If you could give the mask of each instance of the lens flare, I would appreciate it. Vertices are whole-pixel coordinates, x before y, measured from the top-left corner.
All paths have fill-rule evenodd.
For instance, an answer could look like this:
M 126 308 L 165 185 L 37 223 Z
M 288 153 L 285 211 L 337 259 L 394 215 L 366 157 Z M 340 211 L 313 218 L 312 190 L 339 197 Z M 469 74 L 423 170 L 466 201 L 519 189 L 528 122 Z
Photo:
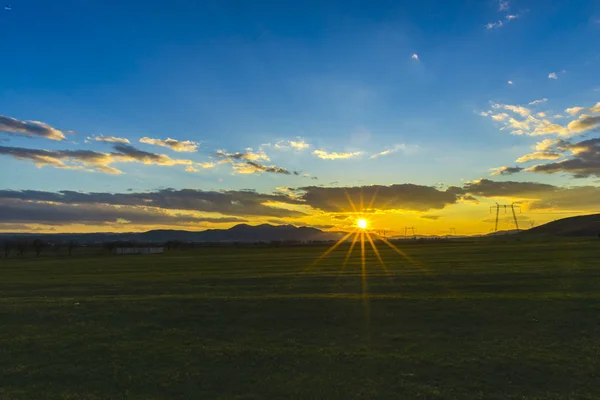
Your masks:
M 367 220 L 365 219 L 359 219 L 358 218 L 357 223 L 358 228 L 363 229 L 363 230 L 367 228 L 368 224 Z

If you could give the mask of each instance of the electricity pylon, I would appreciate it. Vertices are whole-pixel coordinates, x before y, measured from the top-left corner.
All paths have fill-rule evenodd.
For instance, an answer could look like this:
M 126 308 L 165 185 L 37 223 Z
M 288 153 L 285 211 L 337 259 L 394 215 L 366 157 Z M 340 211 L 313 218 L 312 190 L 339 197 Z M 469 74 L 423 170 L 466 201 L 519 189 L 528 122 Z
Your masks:
M 490 211 L 491 213 L 493 209 L 496 209 L 496 214 L 494 232 L 498 232 L 498 228 L 500 208 L 504 208 L 505 214 L 507 213 L 507 209 L 509 208 L 511 209 L 514 222 L 516 230 L 520 231 L 517 218 L 516 215 L 515 208 L 519 209 L 520 212 L 522 212 L 520 206 L 513 203 L 509 205 L 501 205 L 497 203 L 496 202 L 496 206 L 492 206 L 490 207 Z
M 408 232 L 412 232 L 412 235 L 415 240 L 416 238 L 416 229 L 413 225 L 413 227 L 405 227 L 405 233 L 404 235 L 406 239 L 408 236 Z

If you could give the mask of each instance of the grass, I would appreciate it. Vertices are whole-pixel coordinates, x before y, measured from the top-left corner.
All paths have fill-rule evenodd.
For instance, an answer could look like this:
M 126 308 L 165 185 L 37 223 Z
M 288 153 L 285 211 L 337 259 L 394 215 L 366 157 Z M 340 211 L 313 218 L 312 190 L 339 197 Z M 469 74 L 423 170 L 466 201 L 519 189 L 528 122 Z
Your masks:
M 412 264 L 379 243 L 389 276 L 366 243 L 367 299 L 363 295 L 360 246 L 356 246 L 347 268 L 341 269 L 348 247 L 341 246 L 311 269 L 310 264 L 325 248 L 204 249 L 143 256 L 86 256 L 4 260 L 0 261 L 0 399 L 519 399 L 596 399 L 600 397 L 600 244 L 595 241 L 496 241 L 400 245 L 416 264 Z

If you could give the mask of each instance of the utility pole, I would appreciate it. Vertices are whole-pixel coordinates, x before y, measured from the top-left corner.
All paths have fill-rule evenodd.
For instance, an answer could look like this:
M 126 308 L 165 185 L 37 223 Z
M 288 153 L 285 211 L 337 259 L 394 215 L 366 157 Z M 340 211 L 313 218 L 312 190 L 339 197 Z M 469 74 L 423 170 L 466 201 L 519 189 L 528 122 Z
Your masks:
M 498 230 L 499 215 L 499 211 L 501 206 L 497 203 L 496 202 L 496 206 L 491 206 L 490 209 L 490 214 L 495 207 L 496 211 L 496 215 L 495 222 L 494 232 L 497 232 Z
M 504 208 L 505 214 L 507 213 L 507 209 L 510 208 L 512 213 L 514 223 L 517 231 L 521 231 L 520 230 L 518 223 L 518 218 L 517 220 L 515 209 L 519 209 L 520 214 L 522 211 L 520 207 L 520 206 L 513 203 L 509 205 L 501 205 L 497 203 L 496 204 L 496 205 L 490 207 L 490 214 L 494 208 L 496 211 L 496 216 L 495 221 L 494 232 L 498 232 L 499 216 L 500 208 Z
M 515 203 L 512 203 L 510 206 L 513 215 L 515 226 L 518 233 L 520 231 L 519 227 L 518 222 L 515 211 L 515 207 L 519 209 L 520 213 L 522 212 L 520 207 L 519 205 L 515 205 Z M 506 205 L 505 208 L 507 207 Z

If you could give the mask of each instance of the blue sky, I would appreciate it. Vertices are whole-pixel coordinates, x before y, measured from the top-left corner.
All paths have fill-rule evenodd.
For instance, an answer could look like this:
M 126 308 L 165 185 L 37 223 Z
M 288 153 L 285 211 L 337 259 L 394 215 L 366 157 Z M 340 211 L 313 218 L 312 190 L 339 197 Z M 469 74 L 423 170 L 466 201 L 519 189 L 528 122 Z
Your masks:
M 48 1 L 14 0 L 0 15 L 0 115 L 19 121 L 39 121 L 65 134 L 62 141 L 16 132 L 0 132 L 3 147 L 50 150 L 87 150 L 99 153 L 113 153 L 113 144 L 94 140 L 100 135 L 127 139 L 135 149 L 215 166 L 192 172 L 184 170 L 189 164 L 114 162 L 121 174 L 98 172 L 76 160 L 63 157 L 60 169 L 47 163 L 4 154 L 0 158 L 4 190 L 23 190 L 105 192 L 145 191 L 167 188 L 213 191 L 251 189 L 268 194 L 282 187 L 298 188 L 310 185 L 350 186 L 405 184 L 459 186 L 478 179 L 522 181 L 574 186 L 595 185 L 598 175 L 593 165 L 582 175 L 561 166 L 551 173 L 529 170 L 531 161 L 515 174 L 490 176 L 491 168 L 517 165 L 514 160 L 528 153 L 540 140 L 563 138 L 573 144 L 593 137 L 596 125 L 569 133 L 540 134 L 540 129 L 555 123 L 562 126 L 594 114 L 594 105 L 600 101 L 600 4 L 596 1 L 514 1 L 324 2 L 131 1 Z M 215 155 L 216 151 L 248 153 L 265 153 L 268 157 L 255 160 L 299 175 L 235 169 L 236 161 Z M 505 105 L 527 107 L 517 118 L 535 118 L 528 132 L 514 133 L 514 126 L 490 117 L 506 111 Z M 184 152 L 139 142 L 142 137 L 196 142 L 198 151 Z M 354 156 L 332 160 L 319 158 L 318 151 Z M 307 143 L 303 149 L 277 149 L 291 140 Z M 555 143 L 563 157 L 575 157 L 564 145 Z M 583 110 L 571 116 L 564 109 L 580 106 Z M 387 150 L 393 151 L 372 159 L 373 155 Z

